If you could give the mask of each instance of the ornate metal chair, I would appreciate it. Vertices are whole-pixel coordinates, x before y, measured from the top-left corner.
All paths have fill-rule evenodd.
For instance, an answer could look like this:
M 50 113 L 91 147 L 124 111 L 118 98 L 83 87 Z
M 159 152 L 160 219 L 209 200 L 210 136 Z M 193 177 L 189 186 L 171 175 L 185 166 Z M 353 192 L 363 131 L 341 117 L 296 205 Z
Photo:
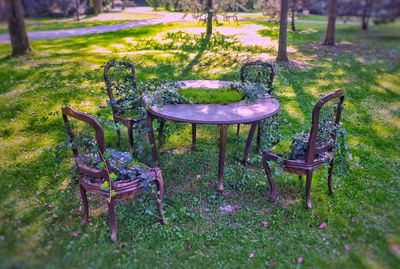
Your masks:
M 87 196 L 87 191 L 108 199 L 108 207 L 110 216 L 111 234 L 111 240 L 116 242 L 117 236 L 116 205 L 116 200 L 129 198 L 142 190 L 143 182 L 140 180 L 139 174 L 136 180 L 136 174 L 132 177 L 124 177 L 113 180 L 109 189 L 105 189 L 103 184 L 110 181 L 110 175 L 115 176 L 115 169 L 117 169 L 104 155 L 106 151 L 104 140 L 104 132 L 96 118 L 88 114 L 77 111 L 68 105 L 62 109 L 63 118 L 65 126 L 72 148 L 73 155 L 79 172 L 79 179 L 80 191 L 84 213 L 83 224 L 87 224 L 89 217 L 89 210 Z M 79 131 L 77 127 L 78 123 L 93 131 L 94 129 L 95 138 L 93 142 L 89 145 L 91 149 L 87 149 L 94 158 L 103 161 L 103 167 L 93 166 L 89 165 L 85 160 L 85 151 L 75 142 L 79 139 L 75 134 Z M 148 181 L 156 184 L 158 198 L 157 201 L 157 206 L 159 217 L 159 221 L 163 223 L 163 213 L 162 211 L 164 187 L 162 174 L 159 168 L 146 168 L 141 171 L 146 175 L 140 175 L 147 177 Z M 130 157 L 130 153 L 121 153 Z M 74 120 L 73 124 L 69 118 Z M 111 190 L 113 195 L 109 195 Z
M 119 87 L 124 88 L 132 86 L 132 90 L 136 90 L 136 74 L 134 64 L 130 62 L 119 62 L 114 60 L 110 60 L 104 67 L 104 78 L 112 109 L 114 121 L 123 125 L 127 127 L 128 135 L 129 149 L 132 155 L 134 152 L 133 126 L 140 121 L 144 121 L 146 117 L 140 117 L 136 118 L 126 117 L 123 115 L 123 111 L 120 106 L 122 100 L 118 98 L 119 92 L 117 92 L 115 96 L 113 90 Z M 118 81 L 113 81 L 110 77 L 110 70 L 117 67 L 128 70 L 130 75 L 124 77 Z M 117 144 L 119 147 L 121 138 L 120 130 L 117 128 Z
M 259 61 L 248 62 L 243 64 L 240 70 L 240 78 L 241 82 L 250 82 L 263 84 L 269 89 L 269 93 L 273 92 L 272 91 L 272 86 L 275 75 L 275 68 L 273 64 L 267 62 Z M 260 150 L 261 138 L 262 128 L 263 122 L 258 123 L 257 136 L 257 149 Z M 237 136 L 240 131 L 240 123 L 237 126 Z
M 304 150 L 301 154 L 297 154 L 300 158 L 293 157 L 285 158 L 283 156 L 275 154 L 268 150 L 263 151 L 263 165 L 269 182 L 270 188 L 269 198 L 273 203 L 277 198 L 275 184 L 268 162 L 273 161 L 281 163 L 285 171 L 298 175 L 300 179 L 306 174 L 306 208 L 311 209 L 312 207 L 310 194 L 313 172 L 316 168 L 329 162 L 328 179 L 328 190 L 331 195 L 332 191 L 332 182 L 334 146 L 338 126 L 339 126 L 344 99 L 344 90 L 338 89 L 333 92 L 319 99 L 313 110 L 312 117 L 312 125 L 308 136 L 305 137 L 306 144 Z M 333 104 L 331 113 L 325 118 L 321 120 L 321 109 L 328 103 Z M 322 134 L 321 126 L 330 130 L 328 134 Z

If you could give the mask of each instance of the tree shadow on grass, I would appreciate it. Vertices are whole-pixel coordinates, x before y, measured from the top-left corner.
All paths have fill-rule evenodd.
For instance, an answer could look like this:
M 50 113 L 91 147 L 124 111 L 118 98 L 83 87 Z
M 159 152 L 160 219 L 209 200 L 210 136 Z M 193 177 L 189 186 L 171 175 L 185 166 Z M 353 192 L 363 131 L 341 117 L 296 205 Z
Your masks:
M 181 75 L 182 77 L 186 77 L 189 76 L 189 73 L 192 72 L 194 66 L 200 63 L 200 61 L 206 49 L 209 47 L 210 43 L 211 36 L 207 35 L 201 42 L 201 44 L 200 48 L 198 52 L 191 62 L 182 70 Z

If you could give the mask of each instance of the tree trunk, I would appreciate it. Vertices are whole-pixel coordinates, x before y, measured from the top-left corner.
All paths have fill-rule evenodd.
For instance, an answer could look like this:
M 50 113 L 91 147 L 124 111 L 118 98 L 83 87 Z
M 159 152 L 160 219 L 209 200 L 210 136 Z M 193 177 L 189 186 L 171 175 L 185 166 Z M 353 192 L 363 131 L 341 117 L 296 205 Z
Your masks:
M 80 5 L 80 0 L 76 0 L 76 15 L 77 21 L 80 21 L 79 13 Z
M 6 16 L 8 24 L 8 28 L 12 47 L 12 56 L 21 56 L 26 54 L 31 51 L 31 48 L 27 34 L 24 19 L 24 12 L 22 2 L 21 0 L 6 0 L 5 3 L 6 12 Z
M 279 62 L 288 62 L 289 60 L 287 54 L 287 26 L 288 4 L 288 0 L 281 0 L 280 20 L 279 39 L 278 55 L 276 60 Z
M 111 8 L 114 9 L 115 7 L 115 0 L 111 0 Z
M 206 34 L 209 38 L 212 34 L 212 30 L 213 16 L 213 2 L 212 0 L 208 0 L 207 5 L 207 29 Z
M 123 0 L 122 3 L 122 10 L 125 10 L 126 4 L 126 0 Z
M 364 17 L 363 15 L 362 20 L 362 30 L 368 30 L 368 23 L 369 19 L 368 17 Z
M 179 5 L 179 2 L 178 1 L 174 1 L 173 5 L 174 7 L 174 11 L 182 11 L 182 9 Z
M 336 0 L 329 0 L 328 9 L 328 24 L 325 39 L 323 43 L 323 45 L 331 46 L 335 46 L 336 41 L 335 34 L 336 13 Z
M 362 17 L 362 30 L 368 30 L 368 25 L 370 14 L 372 4 L 372 0 L 366 0 L 365 3 L 363 10 Z
M 102 0 L 94 0 L 94 14 L 97 15 L 103 11 Z
M 291 16 L 291 27 L 292 31 L 296 31 L 295 22 L 295 15 L 296 1 L 294 0 L 292 0 Z

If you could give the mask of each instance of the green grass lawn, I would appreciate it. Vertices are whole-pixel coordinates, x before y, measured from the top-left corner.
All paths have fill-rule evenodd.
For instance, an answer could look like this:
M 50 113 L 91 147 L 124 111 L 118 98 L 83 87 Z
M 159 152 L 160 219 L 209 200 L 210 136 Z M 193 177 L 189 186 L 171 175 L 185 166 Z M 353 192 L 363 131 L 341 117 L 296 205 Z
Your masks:
M 97 20 L 96 17 L 86 18 L 81 19 L 81 21 L 77 21 L 75 17 L 54 19 L 52 18 L 30 18 L 25 20 L 27 31 L 39 31 L 58 30 L 63 29 L 82 28 L 95 26 L 119 24 L 122 23 L 137 20 L 144 20 L 157 18 L 160 16 L 153 14 L 143 14 L 137 13 L 133 14 L 125 13 L 121 13 L 114 18 L 116 19 L 107 19 Z M 8 33 L 7 23 L 3 22 L 0 22 L 0 34 Z
M 186 88 L 179 91 L 180 95 L 188 99 L 193 103 L 198 104 L 227 104 L 243 100 L 244 95 L 235 89 L 231 88 L 210 89 L 206 88 Z
M 315 173 L 312 189 L 313 211 L 305 210 L 305 185 L 292 175 L 286 174 L 276 177 L 279 200 L 273 205 L 267 200 L 268 186 L 261 165 L 261 154 L 252 150 L 249 166 L 240 163 L 249 126 L 242 126 L 240 135 L 236 138 L 234 126 L 229 129 L 225 178 L 225 194 L 216 195 L 219 129 L 215 126 L 199 126 L 197 151 L 191 151 L 191 125 L 166 123 L 166 140 L 161 149 L 161 165 L 166 186 L 165 205 L 166 225 L 158 225 L 152 215 L 155 211 L 151 198 L 143 195 L 139 201 L 118 206 L 119 241 L 111 245 L 105 203 L 91 198 L 91 224 L 82 228 L 78 186 L 71 173 L 74 163 L 70 149 L 64 149 L 56 155 L 55 147 L 66 139 L 60 109 L 66 104 L 99 117 L 111 119 L 111 112 L 107 105 L 107 94 L 104 88 L 101 66 L 110 59 L 127 57 L 136 63 L 138 81 L 155 78 L 166 80 L 210 79 L 239 80 L 239 70 L 243 61 L 276 56 L 277 28 L 272 24 L 256 23 L 266 28 L 258 33 L 272 40 L 266 46 L 237 51 L 237 47 L 226 47 L 215 41 L 213 47 L 191 49 L 177 44 L 164 46 L 157 36 L 179 27 L 201 27 L 197 22 L 144 27 L 96 35 L 32 42 L 34 52 L 29 57 L 9 58 L 11 51 L 9 44 L 0 44 L 0 221 L 0 268 L 265 268 L 396 268 L 400 262 L 399 246 L 400 242 L 399 209 L 400 173 L 399 169 L 400 53 L 400 24 L 374 26 L 367 32 L 360 31 L 358 26 L 342 25 L 337 28 L 338 47 L 333 48 L 320 46 L 325 27 L 319 25 L 301 24 L 298 33 L 289 33 L 289 56 L 293 61 L 290 68 L 278 66 L 273 90 L 281 105 L 281 130 L 284 140 L 277 146 L 276 151 L 287 151 L 292 136 L 310 127 L 312 109 L 318 97 L 340 87 L 346 91 L 346 97 L 343 124 L 348 134 L 349 148 L 354 157 L 349 175 L 333 177 L 334 196 L 327 195 L 327 168 L 322 168 Z M 234 215 L 221 213 L 220 207 L 228 204 L 242 206 Z M 106 127 L 107 146 L 115 147 L 115 130 Z M 299 256 L 304 257 L 303 265 L 296 264 Z M 269 221 L 269 227 L 262 227 L 260 221 Z M 149 46 L 137 46 L 137 42 L 153 44 Z M 325 229 L 318 228 L 322 222 L 328 223 Z M 120 149 L 127 150 L 125 140 Z

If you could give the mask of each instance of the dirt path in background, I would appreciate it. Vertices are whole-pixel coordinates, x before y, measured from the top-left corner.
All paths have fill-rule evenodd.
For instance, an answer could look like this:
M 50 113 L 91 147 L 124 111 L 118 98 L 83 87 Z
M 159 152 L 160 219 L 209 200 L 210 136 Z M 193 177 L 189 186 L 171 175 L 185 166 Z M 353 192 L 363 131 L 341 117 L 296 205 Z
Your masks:
M 161 18 L 134 21 L 111 25 L 104 25 L 80 28 L 66 29 L 43 31 L 28 32 L 28 36 L 30 40 L 47 40 L 68 37 L 80 36 L 94 34 L 118 31 L 120 30 L 145 26 L 168 23 L 183 21 L 192 21 L 195 19 L 190 15 L 185 16 L 185 13 L 161 12 L 157 12 L 156 14 L 161 15 Z M 127 8 L 124 12 L 131 13 L 144 13 L 155 14 L 149 8 L 143 8 Z M 10 43 L 9 33 L 5 34 L 0 34 L 0 43 Z M 296 22 L 300 23 L 321 24 L 326 24 L 326 21 L 317 21 L 297 20 Z M 242 14 L 238 14 L 238 20 L 261 21 L 266 21 L 263 19 L 255 19 L 247 18 Z M 347 22 L 347 24 L 360 24 L 357 22 Z M 337 20 L 337 24 L 345 24 L 342 22 Z

